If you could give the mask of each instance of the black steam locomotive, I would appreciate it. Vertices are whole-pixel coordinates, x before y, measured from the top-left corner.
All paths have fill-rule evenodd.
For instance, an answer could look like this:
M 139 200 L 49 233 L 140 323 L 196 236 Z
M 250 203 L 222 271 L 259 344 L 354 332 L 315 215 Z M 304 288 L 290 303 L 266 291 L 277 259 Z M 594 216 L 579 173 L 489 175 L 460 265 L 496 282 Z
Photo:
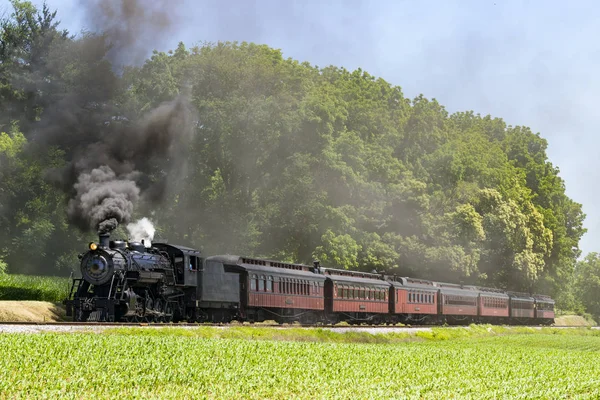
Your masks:
M 149 248 L 142 242 L 111 241 L 105 233 L 97 243 L 89 243 L 89 250 L 81 255 L 81 278 L 74 278 L 69 298 L 65 300 L 68 315 L 75 321 L 142 322 L 214 322 L 275 320 L 279 322 L 326 323 L 346 322 L 393 323 L 463 323 L 479 322 L 533 324 L 551 324 L 554 320 L 554 301 L 548 296 L 509 292 L 497 289 L 453 284 L 380 274 L 323 268 L 317 261 L 312 266 L 246 257 L 226 255 L 203 258 L 198 250 L 166 243 L 154 243 Z

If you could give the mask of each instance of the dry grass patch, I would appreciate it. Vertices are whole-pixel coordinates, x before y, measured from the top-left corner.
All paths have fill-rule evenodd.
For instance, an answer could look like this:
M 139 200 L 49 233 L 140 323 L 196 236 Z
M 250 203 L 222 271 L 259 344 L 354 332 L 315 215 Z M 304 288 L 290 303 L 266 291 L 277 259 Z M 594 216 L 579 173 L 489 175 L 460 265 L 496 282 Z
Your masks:
M 566 315 L 560 316 L 555 318 L 555 325 L 560 326 L 594 326 L 596 325 L 594 321 L 587 321 L 584 317 L 576 315 Z
M 0 301 L 0 322 L 53 322 L 65 320 L 66 316 L 64 307 L 62 305 L 54 303 L 41 301 Z

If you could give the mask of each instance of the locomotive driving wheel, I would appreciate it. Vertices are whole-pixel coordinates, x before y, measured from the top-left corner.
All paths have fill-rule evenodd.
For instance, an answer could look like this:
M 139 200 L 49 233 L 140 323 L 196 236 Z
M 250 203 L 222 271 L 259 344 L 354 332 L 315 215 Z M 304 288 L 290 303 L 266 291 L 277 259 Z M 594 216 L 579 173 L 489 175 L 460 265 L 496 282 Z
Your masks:
M 154 305 L 153 312 L 154 310 L 156 316 L 155 318 L 156 322 L 164 322 L 165 320 L 163 305 L 161 299 L 157 299 L 154 301 Z
M 150 323 L 154 321 L 155 317 L 154 318 L 153 312 L 154 306 L 152 298 L 148 297 L 146 300 L 145 305 L 144 316 L 143 318 L 144 322 Z

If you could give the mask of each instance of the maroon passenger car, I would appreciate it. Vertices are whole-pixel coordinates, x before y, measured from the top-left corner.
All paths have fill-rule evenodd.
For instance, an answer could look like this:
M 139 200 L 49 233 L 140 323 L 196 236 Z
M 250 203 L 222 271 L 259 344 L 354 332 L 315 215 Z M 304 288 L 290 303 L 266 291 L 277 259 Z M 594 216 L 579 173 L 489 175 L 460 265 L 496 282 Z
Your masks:
M 509 296 L 503 291 L 495 288 L 477 287 L 475 288 L 480 292 L 478 302 L 479 314 L 478 312 L 480 322 L 493 322 L 497 323 L 506 322 L 509 316 Z
M 507 292 L 510 297 L 510 315 L 512 323 L 528 323 L 529 319 L 533 319 L 535 315 L 535 299 L 528 294 L 524 293 L 512 292 Z
M 543 323 L 549 324 L 554 321 L 555 315 L 554 308 L 555 302 L 550 296 L 534 294 L 533 296 L 535 300 L 535 319 L 541 319 Z
M 389 304 L 388 299 L 390 283 L 384 280 L 382 275 L 325 268 L 320 269 L 326 278 L 325 285 L 325 310 L 330 323 L 338 320 L 367 321 L 379 322 L 385 320 L 389 311 Z
M 422 280 L 404 277 L 387 277 L 391 282 L 392 286 L 390 290 L 390 312 L 394 314 L 393 319 L 404 322 L 414 321 L 423 322 L 436 319 L 438 311 L 437 298 L 437 294 L 439 290 L 432 281 Z
M 465 287 L 461 285 L 435 282 L 435 285 L 440 288 L 439 295 L 439 312 L 441 319 L 450 322 L 458 322 L 473 321 L 477 319 L 478 315 L 478 305 L 479 291 L 470 285 Z
M 250 320 L 273 320 L 281 322 L 296 320 L 306 323 L 313 323 L 322 319 L 324 307 L 324 287 L 325 277 L 315 272 L 313 267 L 307 265 L 240 257 L 235 266 L 228 265 L 228 270 L 240 272 L 240 315 Z

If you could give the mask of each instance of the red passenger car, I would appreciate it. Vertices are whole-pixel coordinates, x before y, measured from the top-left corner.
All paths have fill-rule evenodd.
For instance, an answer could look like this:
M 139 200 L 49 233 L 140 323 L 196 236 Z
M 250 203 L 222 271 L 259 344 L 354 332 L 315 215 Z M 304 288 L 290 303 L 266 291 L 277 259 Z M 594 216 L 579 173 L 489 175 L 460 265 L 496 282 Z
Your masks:
M 404 322 L 425 322 L 437 319 L 438 307 L 437 294 L 439 290 L 431 281 L 422 280 L 404 277 L 388 277 L 392 285 L 390 289 L 390 311 L 393 315 L 394 320 Z
M 540 295 L 534 294 L 533 296 L 535 300 L 535 318 L 543 320 L 541 322 L 546 324 L 550 324 L 554 322 L 555 314 L 554 309 L 555 301 L 548 296 L 544 295 Z
M 330 322 L 350 319 L 350 322 L 366 321 L 379 322 L 384 320 L 389 312 L 389 304 L 388 299 L 390 283 L 384 280 L 382 275 L 326 268 L 320 269 L 326 278 L 325 285 L 325 311 Z
M 439 313 L 443 320 L 450 322 L 458 322 L 473 321 L 477 319 L 478 315 L 478 305 L 479 291 L 473 287 L 464 287 L 460 285 L 436 282 L 435 285 L 439 287 Z
M 509 317 L 509 296 L 504 291 L 497 289 L 481 287 L 477 287 L 480 293 L 478 302 L 480 322 L 502 322 Z
M 312 266 L 251 258 L 240 257 L 235 266 L 227 265 L 229 271 L 240 272 L 240 309 L 242 316 L 250 320 L 273 320 L 281 322 L 298 320 L 304 323 L 313 323 L 323 319 L 324 301 L 324 287 L 325 277 L 315 272 Z
M 529 323 L 528 319 L 533 319 L 535 315 L 535 299 L 528 294 L 524 293 L 512 292 L 508 292 L 510 299 L 510 315 L 512 323 Z

